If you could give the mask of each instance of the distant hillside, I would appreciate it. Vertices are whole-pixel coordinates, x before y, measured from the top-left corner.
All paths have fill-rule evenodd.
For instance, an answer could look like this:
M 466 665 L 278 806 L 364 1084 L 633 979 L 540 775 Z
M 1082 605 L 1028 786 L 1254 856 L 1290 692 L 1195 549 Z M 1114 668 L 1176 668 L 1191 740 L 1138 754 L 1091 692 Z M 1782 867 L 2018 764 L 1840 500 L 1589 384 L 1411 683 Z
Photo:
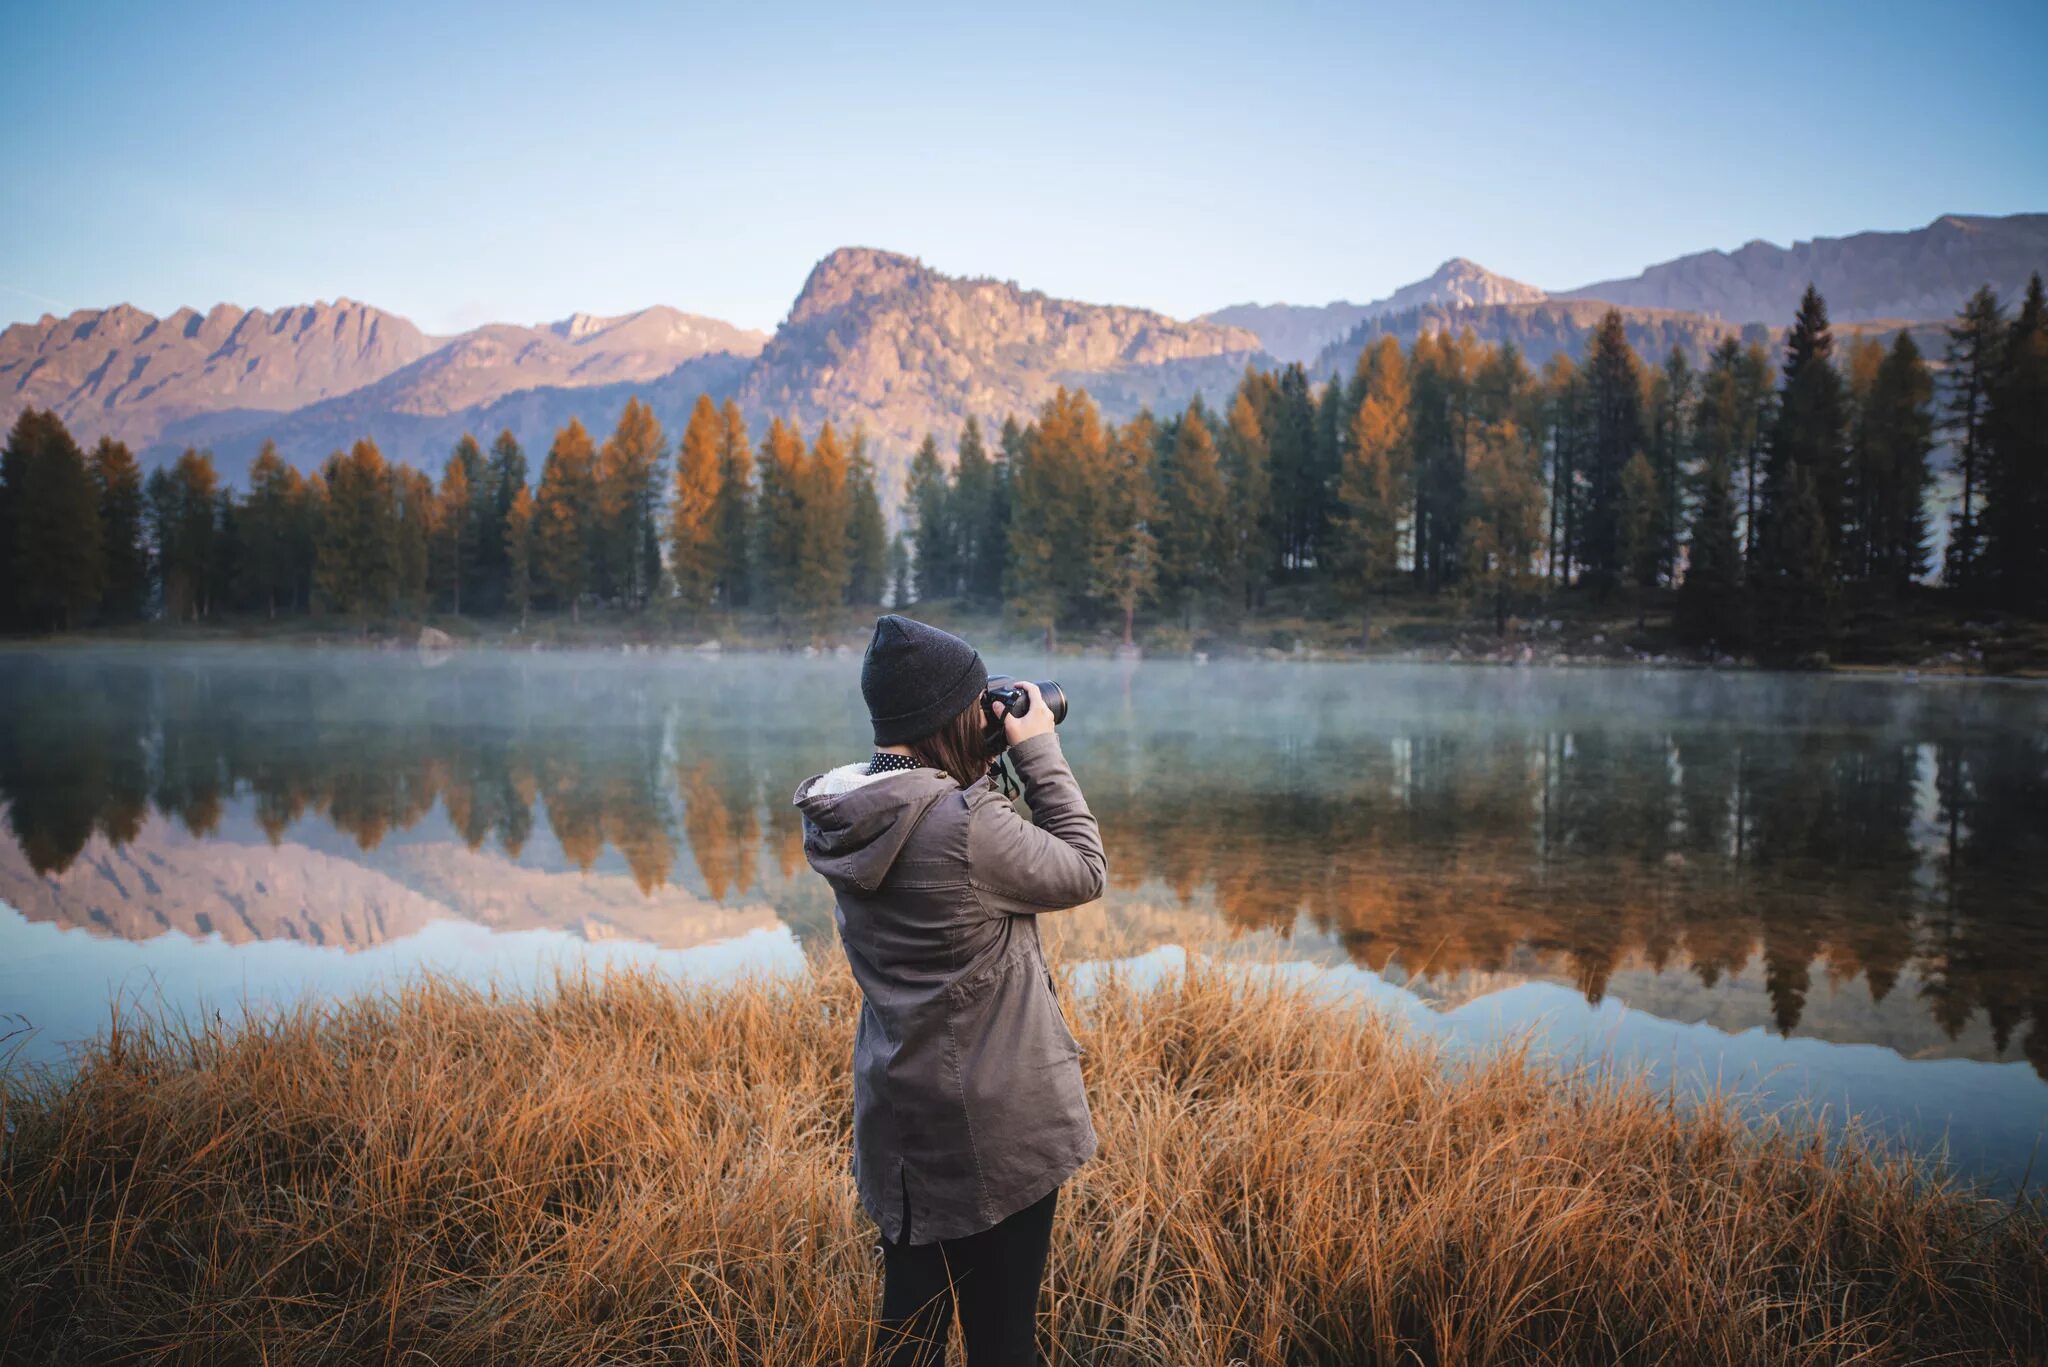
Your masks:
M 234 410 L 259 413 L 288 411 L 371 384 L 431 353 L 439 344 L 402 317 L 345 299 L 266 312 L 222 304 L 203 315 L 185 308 L 161 319 L 126 304 L 11 326 L 0 333 L 0 422 L 9 423 L 25 406 L 52 408 L 85 441 L 109 434 L 140 448 L 153 442 L 169 424 L 198 415 Z
M 1406 348 L 1421 334 L 1470 329 L 1479 340 L 1496 344 L 1513 342 L 1532 369 L 1539 369 L 1561 351 L 1577 359 L 1610 304 L 1602 301 L 1553 299 L 1532 303 L 1501 304 L 1464 308 L 1432 305 L 1366 321 L 1318 356 L 1310 373 L 1319 378 L 1334 373 L 1349 376 L 1365 346 L 1382 334 L 1393 334 Z M 1767 340 L 1770 330 L 1754 325 L 1743 329 L 1715 319 L 1675 311 L 1632 307 L 1620 309 L 1631 345 L 1650 363 L 1660 362 L 1676 344 L 1695 364 L 1702 364 L 1723 336 L 1736 332 L 1747 340 Z
M 1788 324 L 1809 281 L 1825 296 L 1832 320 L 1843 322 L 1883 319 L 1933 320 L 1950 318 L 1968 295 L 1987 282 L 2009 303 L 2018 298 L 2033 270 L 2048 273 L 2048 214 L 2023 214 L 2006 217 L 1947 215 L 1920 229 L 1901 232 L 1867 232 L 1841 238 L 1818 238 L 1785 248 L 1754 240 L 1733 252 L 1707 251 L 1651 267 L 1634 278 L 1601 282 L 1561 293 L 1560 297 L 1696 312 L 1735 323 Z
M 1384 298 L 1364 305 L 1341 301 L 1322 306 L 1241 304 L 1204 315 L 1205 320 L 1245 328 L 1257 335 L 1265 351 L 1282 362 L 1309 362 L 1328 346 L 1346 337 L 1362 321 L 1430 305 L 1470 306 L 1530 302 L 1546 297 L 1542 289 L 1492 273 L 1465 258 L 1452 258 L 1425 279 L 1403 287 Z
M 1183 401 L 1198 387 L 1214 387 L 1222 375 L 1234 376 L 1260 352 L 1257 337 L 1242 329 L 1201 322 L 1181 322 L 1150 310 L 1062 301 L 1003 281 L 947 277 L 904 255 L 851 247 L 829 254 L 812 272 L 788 318 L 762 353 L 741 393 L 750 414 L 793 416 L 808 428 L 827 418 L 842 424 L 858 419 L 883 451 L 908 452 L 929 430 L 948 443 L 968 415 L 995 422 L 1011 412 L 1024 417 L 1062 385 L 1086 387 L 1117 417 L 1139 404 Z

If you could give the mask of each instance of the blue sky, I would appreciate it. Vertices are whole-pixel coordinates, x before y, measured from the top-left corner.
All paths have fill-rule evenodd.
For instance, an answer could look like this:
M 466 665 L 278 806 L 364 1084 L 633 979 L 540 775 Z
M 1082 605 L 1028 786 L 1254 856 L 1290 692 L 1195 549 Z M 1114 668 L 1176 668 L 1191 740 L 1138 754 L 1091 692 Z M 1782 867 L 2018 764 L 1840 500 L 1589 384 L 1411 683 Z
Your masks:
M 780 320 L 816 258 L 846 243 L 905 250 L 948 272 L 993 275 L 1066 296 L 1191 314 L 1245 300 L 1318 303 L 1380 296 L 1456 254 L 1551 289 L 1623 274 L 1691 250 L 1923 224 L 1940 213 L 2048 210 L 2047 6 L 2032 4 L 1008 6 L 701 6 L 161 5 L 4 3 L 0 111 L 0 323 L 125 300 L 157 313 L 224 300 L 267 307 L 346 295 L 402 312 L 432 332 L 666 303 L 766 329 Z

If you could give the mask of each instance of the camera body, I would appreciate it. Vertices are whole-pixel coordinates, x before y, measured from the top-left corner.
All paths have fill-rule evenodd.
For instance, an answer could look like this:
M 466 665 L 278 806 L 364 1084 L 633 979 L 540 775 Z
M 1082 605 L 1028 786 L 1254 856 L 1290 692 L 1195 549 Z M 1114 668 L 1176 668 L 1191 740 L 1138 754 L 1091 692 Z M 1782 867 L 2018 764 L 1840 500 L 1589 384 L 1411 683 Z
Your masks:
M 1007 745 L 1002 717 L 995 710 L 999 701 L 1009 715 L 1025 716 L 1033 705 L 1030 693 L 1010 675 L 991 675 L 982 698 L 985 721 L 984 739 L 991 756 L 1000 755 Z M 1066 719 L 1069 703 L 1064 689 L 1057 681 L 1044 680 L 1035 682 L 1056 726 Z

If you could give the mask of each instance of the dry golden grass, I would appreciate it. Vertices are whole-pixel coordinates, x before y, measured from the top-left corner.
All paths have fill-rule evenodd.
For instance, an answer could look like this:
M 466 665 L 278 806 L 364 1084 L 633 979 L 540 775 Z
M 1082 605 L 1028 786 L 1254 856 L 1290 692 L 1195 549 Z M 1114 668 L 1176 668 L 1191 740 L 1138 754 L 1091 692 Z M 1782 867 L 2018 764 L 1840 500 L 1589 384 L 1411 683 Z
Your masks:
M 853 987 L 843 968 L 822 964 L 798 979 L 691 991 L 646 976 L 563 982 L 542 1000 L 501 999 L 442 981 L 261 1021 L 230 1033 L 129 1022 L 102 1041 L 66 1083 L 12 1077 L 0 1099 L 0 1359 L 8 1362 L 803 1363 L 859 1359 L 879 1276 L 846 1170 Z M 2027 1362 L 2048 1356 L 2048 1224 L 2039 1205 L 1990 1203 L 1852 1146 L 1829 1157 L 1809 1132 L 1749 1129 L 1723 1104 L 1675 1110 L 1640 1085 L 1563 1076 L 1514 1049 L 1455 1065 L 1376 1020 L 1261 977 L 1199 969 L 1151 988 L 1112 981 L 1073 1010 L 1103 1149 L 1062 1196 L 1045 1322 L 1059 1363 L 1729 1363 Z

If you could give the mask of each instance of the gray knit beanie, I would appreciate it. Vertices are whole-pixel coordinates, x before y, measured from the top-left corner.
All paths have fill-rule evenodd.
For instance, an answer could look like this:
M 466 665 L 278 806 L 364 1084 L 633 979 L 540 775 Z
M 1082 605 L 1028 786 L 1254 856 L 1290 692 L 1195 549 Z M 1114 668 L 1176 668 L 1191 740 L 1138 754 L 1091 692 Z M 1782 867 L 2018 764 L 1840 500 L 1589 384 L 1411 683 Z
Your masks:
M 893 613 L 879 617 L 862 663 L 861 688 L 871 719 L 875 745 L 904 744 L 936 731 L 975 701 L 986 688 L 988 674 L 977 652 L 966 641 L 940 629 Z

